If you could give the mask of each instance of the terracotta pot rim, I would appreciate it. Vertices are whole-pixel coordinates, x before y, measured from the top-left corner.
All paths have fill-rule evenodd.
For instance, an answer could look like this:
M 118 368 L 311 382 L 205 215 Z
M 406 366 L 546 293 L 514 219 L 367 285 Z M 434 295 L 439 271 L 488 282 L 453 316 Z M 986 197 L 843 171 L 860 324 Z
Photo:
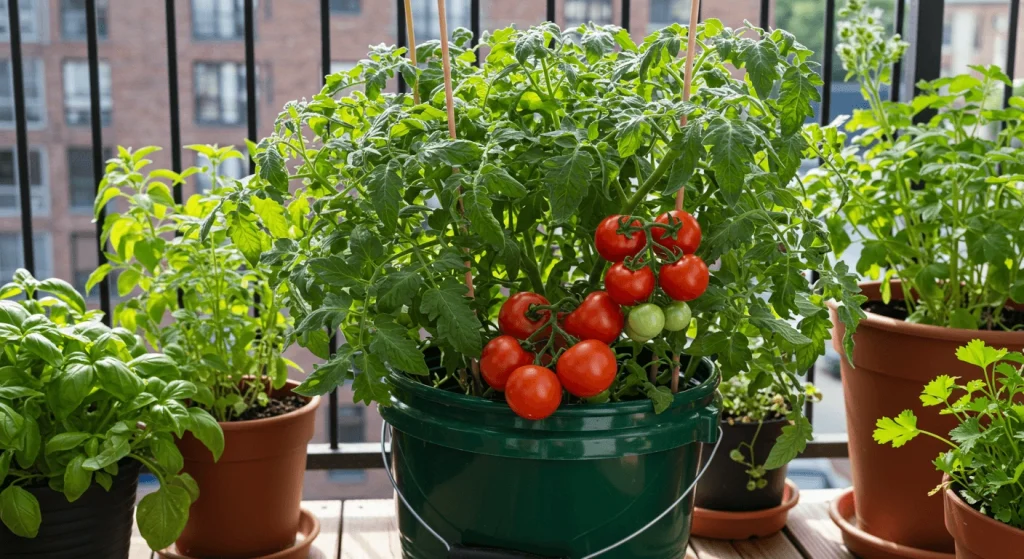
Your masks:
M 307 397 L 299 395 L 300 397 L 306 398 L 307 403 L 300 408 L 278 416 L 267 418 L 253 419 L 240 421 L 218 422 L 223 431 L 240 431 L 252 429 L 258 429 L 278 423 L 289 422 L 310 413 L 314 413 L 321 401 L 321 396 Z M 300 385 L 299 381 L 289 380 L 285 386 L 291 390 Z
M 945 496 L 955 508 L 965 512 L 973 520 L 999 530 L 1016 532 L 1024 539 L 1024 530 L 1009 525 L 992 518 L 981 513 L 969 505 L 949 486 L 945 491 Z M 949 481 L 948 476 L 944 476 L 943 481 Z
M 294 559 L 307 557 L 313 541 L 319 536 L 321 529 L 321 523 L 317 516 L 305 508 L 301 508 L 297 535 L 302 535 L 303 539 L 290 547 L 272 554 L 259 557 L 254 559 Z M 173 543 L 171 546 L 163 550 L 158 551 L 157 555 L 163 559 L 193 559 L 187 556 L 178 553 Z
M 708 520 L 716 521 L 720 520 L 741 522 L 759 520 L 786 513 L 798 504 L 800 497 L 799 487 L 788 477 L 785 481 L 785 488 L 783 502 L 778 506 L 766 509 L 751 511 L 723 511 L 694 507 L 694 515 L 699 515 Z
M 855 514 L 855 505 L 854 488 L 850 487 L 829 503 L 829 515 L 831 519 L 839 528 L 842 533 L 844 542 L 848 548 L 855 553 L 862 554 L 867 550 L 877 553 L 881 556 L 892 557 L 900 557 L 908 559 L 955 559 L 955 555 L 951 553 L 945 553 L 916 548 L 889 541 L 869 533 L 859 527 L 855 522 L 851 522 L 846 513 Z
M 1011 332 L 966 329 L 911 323 L 867 311 L 866 316 L 860 323 L 860 327 L 867 326 L 881 330 L 911 335 L 922 338 L 927 338 L 965 343 L 973 339 L 981 339 L 991 344 L 1003 344 L 1020 345 L 1024 344 L 1024 331 L 1009 331 Z M 881 281 L 859 282 L 860 288 L 880 286 Z M 838 303 L 830 299 L 827 304 L 834 312 L 838 307 Z M 891 281 L 898 284 L 898 280 Z

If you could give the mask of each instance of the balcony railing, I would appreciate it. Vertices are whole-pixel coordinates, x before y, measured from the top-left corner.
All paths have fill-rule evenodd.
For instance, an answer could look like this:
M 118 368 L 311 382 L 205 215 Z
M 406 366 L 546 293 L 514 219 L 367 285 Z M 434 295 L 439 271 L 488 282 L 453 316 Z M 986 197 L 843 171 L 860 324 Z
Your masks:
M 895 29 L 902 30 L 912 46 L 903 63 L 894 67 L 890 98 L 896 100 L 913 96 L 912 86 L 919 80 L 938 78 L 940 73 L 943 36 L 943 13 L 947 0 L 895 0 Z M 309 445 L 308 469 L 360 469 L 382 467 L 379 443 L 339 443 L 338 422 L 338 395 L 336 391 L 328 396 L 329 443 Z M 101 101 L 96 0 L 85 0 L 86 35 L 90 97 L 89 107 L 94 184 L 99 184 L 104 171 L 103 108 Z M 8 0 L 8 22 L 17 148 L 17 169 L 29 169 L 29 152 L 25 79 L 21 31 L 18 0 Z M 176 15 L 176 0 L 165 0 L 166 48 L 170 130 L 169 144 L 173 171 L 183 171 Z M 244 33 L 247 139 L 258 142 L 257 123 L 254 0 L 244 0 Z M 819 114 L 823 125 L 829 121 L 832 98 L 833 53 L 835 42 L 836 0 L 826 0 L 824 12 L 824 45 L 821 70 L 826 86 L 822 90 Z M 33 199 L 28 172 L 20 172 L 18 177 L 24 267 L 35 274 L 36 263 L 32 229 Z M 802 457 L 823 458 L 847 456 L 846 437 L 841 435 L 820 435 L 809 445 Z M 319 0 L 321 75 L 329 74 L 331 66 L 330 0 Z M 1005 71 L 1013 81 L 1018 25 L 1021 0 L 1010 0 Z M 404 0 L 396 0 L 395 30 L 399 46 L 407 46 Z M 108 323 L 111 316 L 111 293 L 109 279 L 99 283 L 99 304 Z M 470 27 L 476 41 L 481 31 L 481 0 L 470 0 Z M 772 4 L 788 0 L 759 0 L 759 26 L 769 28 Z M 621 0 L 621 26 L 628 30 L 630 26 L 631 0 Z M 546 0 L 545 18 L 549 21 L 556 21 L 556 0 Z M 102 210 L 96 225 L 96 238 L 100 240 L 105 216 Z M 182 186 L 174 186 L 173 191 L 175 201 L 182 202 Z M 103 247 L 97 242 L 98 263 L 106 263 Z M 407 87 L 399 74 L 398 92 L 405 92 Z M 336 337 L 329 331 L 332 353 L 336 347 Z M 815 372 L 813 367 L 807 374 L 808 380 L 814 382 Z M 806 413 L 813 423 L 813 409 L 809 406 Z M 249 161 L 250 172 L 254 172 L 254 161 Z

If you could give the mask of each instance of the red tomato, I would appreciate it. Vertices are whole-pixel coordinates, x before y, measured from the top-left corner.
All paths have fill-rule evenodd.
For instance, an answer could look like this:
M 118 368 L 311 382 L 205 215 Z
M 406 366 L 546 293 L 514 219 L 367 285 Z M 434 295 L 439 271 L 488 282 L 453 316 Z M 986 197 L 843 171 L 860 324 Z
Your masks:
M 495 338 L 484 346 L 479 363 L 482 375 L 487 384 L 498 391 L 504 391 L 509 376 L 515 369 L 532 363 L 534 356 L 522 348 L 516 339 L 508 335 L 503 335 Z
M 599 340 L 607 344 L 613 343 L 620 335 L 624 326 L 625 318 L 619 305 L 605 291 L 596 291 L 589 294 L 579 306 L 565 317 L 563 327 L 566 332 L 581 340 L 594 339 Z
M 506 401 L 512 410 L 519 416 L 527 419 L 536 420 L 544 419 L 554 413 L 561 403 L 562 395 L 562 387 L 555 373 L 545 367 L 537 365 L 528 365 L 518 368 L 509 376 L 505 392 Z
M 622 262 L 618 262 L 610 267 L 605 276 L 605 290 L 618 305 L 633 306 L 648 299 L 654 290 L 656 281 L 654 274 L 650 268 L 645 266 L 635 271 L 631 270 Z
M 620 215 L 613 215 L 606 218 L 600 223 L 595 232 L 595 246 L 601 257 L 611 262 L 618 262 L 629 256 L 633 256 L 639 253 L 646 245 L 646 232 L 640 231 L 627 234 L 618 234 Z M 632 220 L 631 225 L 640 226 L 641 222 L 637 220 Z
M 556 366 L 558 378 L 567 391 L 576 396 L 583 398 L 592 397 L 609 388 L 614 381 L 618 368 L 614 353 L 608 345 L 600 341 L 591 339 L 576 344 L 561 355 Z
M 667 230 L 660 228 L 652 228 L 651 233 L 654 241 L 674 252 L 676 247 L 681 249 L 683 254 L 694 254 L 699 246 L 702 236 L 700 225 L 694 217 L 687 212 L 679 210 L 672 210 L 658 216 L 655 221 L 664 224 L 673 224 L 681 222 L 680 228 L 674 236 L 667 236 Z
M 693 300 L 704 293 L 709 283 L 709 271 L 707 266 L 701 258 L 688 253 L 677 262 L 665 265 L 660 268 L 659 279 L 660 286 L 672 299 L 686 301 Z
M 502 332 L 520 340 L 525 340 L 545 324 L 550 316 L 549 311 L 545 310 L 538 313 L 539 317 L 536 321 L 528 318 L 527 313 L 532 305 L 549 305 L 548 300 L 541 295 L 530 292 L 521 292 L 512 295 L 503 303 L 499 312 L 498 320 L 499 328 Z

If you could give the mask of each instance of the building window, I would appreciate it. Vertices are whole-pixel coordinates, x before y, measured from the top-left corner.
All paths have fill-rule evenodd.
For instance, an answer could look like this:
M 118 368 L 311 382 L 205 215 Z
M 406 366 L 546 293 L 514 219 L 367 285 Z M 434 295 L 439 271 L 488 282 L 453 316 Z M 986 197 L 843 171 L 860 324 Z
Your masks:
M 422 42 L 440 39 L 438 22 L 439 18 L 436 0 L 414 0 L 412 4 L 414 18 L 415 33 L 417 42 Z M 469 5 L 469 0 L 450 0 L 446 8 L 449 33 L 458 27 L 471 28 Z
M 0 236 L 0 283 L 5 283 L 11 279 L 18 268 L 24 267 L 24 255 L 22 243 L 22 237 L 20 232 L 2 232 Z M 35 276 L 41 279 L 49 278 L 53 276 L 52 255 L 49 233 L 44 233 L 33 234 L 33 251 L 36 269 Z
M 192 0 L 192 23 L 193 37 L 202 40 L 239 40 L 244 38 L 245 26 L 244 0 Z
M 61 31 L 63 39 L 69 41 L 86 41 L 87 37 L 86 0 L 61 0 Z M 99 39 L 108 39 L 108 0 L 96 0 L 96 15 L 97 35 Z
M 219 178 L 218 185 L 223 184 L 224 179 L 230 179 L 239 180 L 246 176 L 248 167 L 247 158 L 237 157 L 223 160 L 219 166 L 215 169 L 210 166 L 209 159 L 201 153 L 197 153 L 196 166 L 201 167 L 207 167 L 206 172 L 199 173 L 195 175 L 197 179 L 197 192 L 204 193 L 210 191 L 213 183 L 213 176 L 215 175 Z
M 359 14 L 361 11 L 361 0 L 330 0 L 330 12 L 338 14 Z
M 96 183 L 93 171 L 93 152 L 91 147 L 68 147 L 69 195 L 69 206 L 74 211 L 83 211 L 92 214 L 96 193 Z M 105 161 L 113 157 L 112 148 L 104 147 L 102 156 Z
M 44 90 L 45 78 L 42 59 L 26 58 L 23 65 L 23 71 L 26 112 L 26 121 L 31 126 L 41 126 L 45 119 L 45 99 Z M 15 116 L 13 78 L 12 67 L 9 59 L 0 59 L 0 126 L 11 127 L 15 126 Z
M 231 125 L 238 125 L 246 122 L 246 70 L 244 64 L 233 62 L 205 62 L 194 64 L 194 83 L 196 102 L 196 122 L 200 124 Z
M 612 0 L 566 0 L 564 7 L 564 12 L 566 23 L 566 27 L 571 29 L 583 24 L 590 22 L 600 25 L 612 24 Z
M 38 42 L 42 37 L 41 27 L 43 19 L 40 13 L 39 0 L 20 0 L 19 5 L 19 14 L 22 42 Z M 0 0 L 0 41 L 10 41 L 10 34 L 8 12 L 8 0 Z
M 647 30 L 649 34 L 657 31 L 674 23 L 679 23 L 683 25 L 688 25 L 689 21 L 689 4 L 684 2 L 684 0 L 651 0 L 650 9 L 650 16 Z
M 348 443 L 365 442 L 365 406 L 357 405 L 344 405 L 339 407 L 338 430 L 339 442 Z M 349 485 L 364 483 L 367 477 L 365 470 L 342 470 L 329 470 L 328 477 L 332 482 Z
M 72 283 L 77 290 L 84 295 L 86 294 L 85 288 L 89 277 L 99 265 L 96 237 L 93 233 L 71 233 L 71 251 Z M 87 297 L 94 298 L 98 296 L 98 289 L 94 289 Z
M 20 195 L 17 157 L 15 148 L 0 148 L 0 215 L 20 215 Z M 49 214 L 49 197 L 45 155 L 41 148 L 35 147 L 30 147 L 28 161 L 32 211 L 34 216 L 44 216 Z
M 65 115 L 67 124 L 73 126 L 89 125 L 90 121 L 91 109 L 90 100 L 89 69 L 88 62 L 83 60 L 67 60 L 63 66 Z M 110 125 L 112 118 L 111 68 L 107 61 L 99 61 L 99 74 L 101 121 L 104 126 Z
M 947 21 L 943 23 L 942 45 L 947 47 L 952 45 L 952 23 Z

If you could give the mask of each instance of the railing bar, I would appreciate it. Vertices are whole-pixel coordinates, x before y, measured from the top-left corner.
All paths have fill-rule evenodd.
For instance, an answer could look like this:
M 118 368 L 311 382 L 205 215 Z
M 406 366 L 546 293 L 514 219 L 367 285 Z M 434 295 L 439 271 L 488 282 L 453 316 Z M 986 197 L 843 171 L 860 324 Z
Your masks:
M 98 31 L 95 0 L 86 0 L 85 7 L 86 12 L 87 46 L 90 92 L 90 117 L 93 157 L 93 172 L 97 193 L 104 174 L 104 167 L 102 129 L 103 125 L 101 109 L 100 70 L 98 52 Z M 109 274 L 99 283 L 100 291 L 100 304 L 104 323 L 110 325 L 112 321 Z M 105 208 L 100 208 L 96 224 L 98 262 L 100 266 L 107 262 L 102 236 L 106 213 Z
M 630 31 L 631 21 L 631 0 L 621 0 L 621 7 L 622 11 L 621 18 L 621 27 L 628 32 Z
M 256 74 L 255 49 L 254 8 L 254 0 L 244 0 L 245 63 L 246 67 L 246 103 L 248 127 L 248 139 L 254 143 L 258 142 L 257 115 Z M 255 173 L 256 163 L 254 157 L 249 157 L 249 173 Z
M 836 0 L 826 0 L 824 28 L 824 49 L 822 55 L 822 78 L 823 82 L 820 109 L 820 123 L 824 126 L 830 122 L 830 112 L 831 108 L 833 63 L 835 55 L 834 34 L 836 11 Z
M 893 64 L 890 91 L 890 100 L 894 102 L 898 102 L 900 98 L 899 92 L 902 79 L 902 57 Z M 905 0 L 895 0 L 895 11 L 894 32 L 903 35 L 903 30 L 905 19 Z
M 759 25 L 762 29 L 768 29 L 770 25 L 770 0 L 760 0 L 760 4 Z
M 697 23 L 699 23 L 704 20 L 703 19 L 703 13 L 704 3 L 702 2 L 698 7 L 698 19 Z M 690 0 L 692 2 L 697 0 Z
M 326 83 L 326 77 L 331 70 L 330 22 L 329 0 L 320 0 L 321 58 L 322 73 L 324 83 Z M 337 388 L 330 392 L 328 401 L 329 409 L 329 445 L 332 450 L 337 450 L 339 441 L 338 422 L 338 399 Z M 329 352 L 332 356 L 337 350 L 337 337 L 328 326 L 327 332 L 329 347 Z
M 475 48 L 479 44 L 481 32 L 481 23 L 480 0 L 470 0 L 470 22 L 471 32 L 473 37 L 471 43 L 471 48 Z M 478 52 L 476 59 L 476 65 L 480 66 L 482 62 Z
M 1009 29 L 1006 65 L 1005 72 L 1010 80 L 1010 84 L 1005 86 L 1004 107 L 1008 106 L 1009 100 L 1013 93 L 1013 85 L 1015 74 L 1016 54 L 1021 0 L 1011 0 L 1010 5 Z
M 172 170 L 178 173 L 182 172 L 182 152 L 180 126 L 180 116 L 176 30 L 175 0 L 165 0 L 167 46 L 168 76 L 170 119 L 170 135 Z M 178 204 L 182 204 L 182 184 L 174 184 L 173 189 L 173 199 Z
M 405 28 L 406 26 L 405 22 L 406 16 L 405 11 L 404 0 L 396 0 L 396 17 L 397 45 L 400 48 L 408 46 L 408 41 Z M 402 74 L 399 72 L 397 77 L 398 81 L 398 89 L 399 93 L 407 93 L 407 85 Z
M 546 5 L 546 21 L 551 22 L 556 22 L 556 0 L 547 0 Z
M 11 53 L 11 65 L 16 127 L 17 163 L 22 229 L 23 267 L 34 275 L 35 270 L 34 238 L 33 233 L 28 138 L 22 51 L 19 6 L 18 0 L 8 0 L 9 38 Z M 7 281 L 11 278 L 0 278 L 0 284 Z

